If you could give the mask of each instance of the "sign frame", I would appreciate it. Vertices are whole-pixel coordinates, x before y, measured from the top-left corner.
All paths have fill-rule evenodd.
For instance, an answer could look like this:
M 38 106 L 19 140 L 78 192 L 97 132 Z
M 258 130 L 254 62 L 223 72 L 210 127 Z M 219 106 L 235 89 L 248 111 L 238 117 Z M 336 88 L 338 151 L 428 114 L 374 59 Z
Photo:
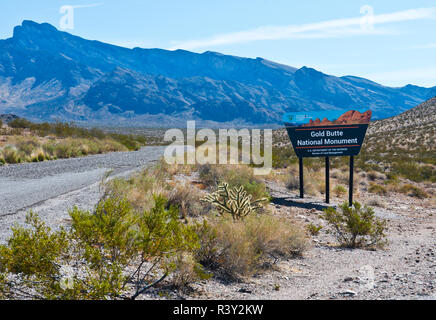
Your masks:
M 299 160 L 299 170 L 300 198 L 304 198 L 303 158 L 308 157 L 325 157 L 325 175 L 326 197 L 325 202 L 330 204 L 330 181 L 329 177 L 330 165 L 330 157 L 335 156 L 350 156 L 350 161 L 349 166 L 350 170 L 349 175 L 349 205 L 352 206 L 353 200 L 354 156 L 359 155 L 372 115 L 372 111 L 368 109 L 367 110 L 357 109 L 341 110 L 332 110 L 309 112 L 301 112 L 287 113 L 283 115 L 283 121 L 293 148 Z

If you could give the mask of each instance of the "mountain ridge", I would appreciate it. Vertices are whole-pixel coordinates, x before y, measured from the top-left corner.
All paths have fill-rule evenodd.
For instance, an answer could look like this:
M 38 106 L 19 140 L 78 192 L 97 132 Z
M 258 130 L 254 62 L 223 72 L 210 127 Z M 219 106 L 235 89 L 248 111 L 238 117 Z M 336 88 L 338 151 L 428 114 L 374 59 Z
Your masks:
M 170 126 L 175 120 L 190 119 L 206 122 L 226 123 L 279 124 L 283 112 L 355 108 L 365 107 L 372 110 L 375 119 L 389 117 L 405 111 L 436 95 L 436 87 L 426 88 L 410 85 L 398 88 L 384 86 L 367 79 L 354 76 L 334 77 L 309 67 L 295 68 L 261 58 L 245 58 L 208 51 L 200 54 L 183 50 L 170 51 L 162 49 L 125 48 L 94 40 L 88 40 L 59 30 L 47 23 L 41 24 L 27 20 L 14 28 L 13 37 L 0 41 L 0 113 L 13 113 L 38 121 L 56 120 L 98 123 L 130 123 L 134 125 L 155 125 L 163 122 Z

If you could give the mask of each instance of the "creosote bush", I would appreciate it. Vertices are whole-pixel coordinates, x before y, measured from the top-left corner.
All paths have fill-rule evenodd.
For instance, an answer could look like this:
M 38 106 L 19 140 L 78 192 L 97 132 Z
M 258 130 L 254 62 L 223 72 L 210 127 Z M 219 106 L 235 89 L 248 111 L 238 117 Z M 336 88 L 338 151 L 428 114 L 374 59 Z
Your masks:
M 333 191 L 337 198 L 338 197 L 342 197 L 347 191 L 347 190 L 344 186 L 340 185 L 337 185 L 333 190 Z
M 373 183 L 371 183 L 368 189 L 369 192 L 372 193 L 385 196 L 389 193 L 388 192 L 386 188 L 384 186 Z
M 75 208 L 70 212 L 72 223 L 71 230 L 67 231 L 63 229 L 52 231 L 33 213 L 29 214 L 26 221 L 31 228 L 15 227 L 7 245 L 0 246 L 0 296 L 11 298 L 58 299 L 134 299 L 163 280 L 178 268 L 177 257 L 181 255 L 193 255 L 199 248 L 198 237 L 193 228 L 180 222 L 178 210 L 172 206 L 168 208 L 166 198 L 155 196 L 155 206 L 149 211 L 135 212 L 125 199 L 108 198 L 103 200 L 97 205 L 95 212 L 82 211 Z M 200 276 L 201 266 L 192 261 L 194 272 L 198 271 Z
M 374 210 L 370 207 L 362 207 L 358 202 L 354 202 L 352 207 L 346 202 L 340 206 L 338 211 L 332 207 L 325 209 L 322 218 L 326 220 L 328 224 L 332 229 L 332 232 L 341 245 L 352 248 L 361 247 L 383 247 L 386 243 L 386 237 L 385 233 L 387 221 L 375 217 Z
M 399 192 L 405 194 L 409 196 L 414 197 L 421 199 L 428 198 L 429 196 L 425 191 L 418 187 L 410 184 L 405 184 L 398 188 L 398 190 Z
M 313 236 L 314 236 L 318 235 L 322 228 L 323 228 L 322 225 L 316 225 L 312 223 L 311 223 L 306 226 L 307 231 Z

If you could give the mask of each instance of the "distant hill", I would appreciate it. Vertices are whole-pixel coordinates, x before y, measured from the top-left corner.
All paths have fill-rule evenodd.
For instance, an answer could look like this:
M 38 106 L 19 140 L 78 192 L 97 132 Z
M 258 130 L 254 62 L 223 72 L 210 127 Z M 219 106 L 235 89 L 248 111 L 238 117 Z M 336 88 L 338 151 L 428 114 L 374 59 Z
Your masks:
M 0 114 L 0 120 L 5 123 L 8 123 L 16 119 L 18 119 L 18 116 L 17 116 L 13 114 Z
M 430 126 L 436 128 L 436 97 L 435 97 L 411 109 L 396 116 L 386 119 L 379 121 L 372 122 L 368 132 L 372 134 L 400 130 L 408 128 L 413 129 Z
M 424 157 L 428 157 L 428 162 L 436 164 L 435 158 L 436 148 L 436 97 L 435 97 L 405 112 L 393 117 L 377 121 L 371 123 L 368 129 L 366 140 L 370 152 L 379 153 L 383 154 L 386 150 L 404 150 L 406 154 L 401 154 L 397 151 L 395 156 L 404 157 L 408 155 L 417 154 L 414 156 Z
M 182 50 L 171 51 L 159 49 L 128 49 L 96 41 L 87 40 L 58 30 L 49 24 L 24 21 L 21 26 L 14 27 L 13 38 L 0 40 L 0 113 L 13 113 L 35 121 L 44 120 L 81 121 L 94 124 L 164 126 L 182 125 L 186 119 L 194 119 L 213 124 L 221 123 L 246 124 L 281 124 L 281 117 L 284 112 L 330 109 L 367 108 L 372 110 L 374 119 L 390 117 L 407 110 L 436 95 L 436 87 L 426 88 L 410 85 L 400 88 L 386 87 L 366 79 L 352 76 L 338 77 L 328 75 L 308 67 L 297 69 L 260 58 L 252 59 L 207 52 L 200 54 Z

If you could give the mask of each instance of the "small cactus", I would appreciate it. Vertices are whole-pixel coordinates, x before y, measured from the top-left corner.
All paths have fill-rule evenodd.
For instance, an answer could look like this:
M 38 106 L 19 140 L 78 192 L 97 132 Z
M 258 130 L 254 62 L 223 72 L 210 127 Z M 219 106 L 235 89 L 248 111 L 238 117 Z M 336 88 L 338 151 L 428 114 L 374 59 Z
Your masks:
M 261 207 L 260 203 L 269 200 L 265 198 L 262 198 L 251 202 L 252 196 L 247 194 L 247 193 L 242 186 L 233 188 L 229 190 L 229 187 L 227 183 L 220 183 L 217 190 L 201 199 L 202 201 L 210 203 L 216 206 L 216 207 L 220 215 L 230 214 L 234 220 L 241 220 L 248 215 Z

